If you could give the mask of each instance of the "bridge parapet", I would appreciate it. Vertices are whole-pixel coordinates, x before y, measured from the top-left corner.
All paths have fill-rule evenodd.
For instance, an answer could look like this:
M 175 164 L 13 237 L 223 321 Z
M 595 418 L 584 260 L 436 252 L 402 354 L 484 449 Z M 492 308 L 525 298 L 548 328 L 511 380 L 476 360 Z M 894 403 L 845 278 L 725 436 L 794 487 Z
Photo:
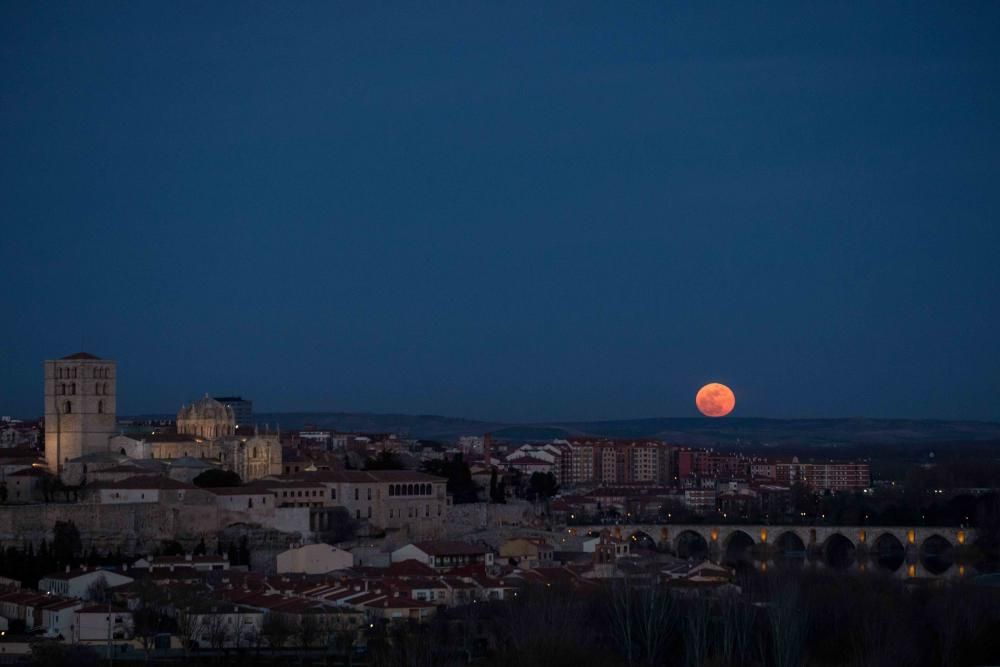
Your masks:
M 909 551 L 921 551 L 928 540 L 939 536 L 953 547 L 971 544 L 975 538 L 975 530 L 963 527 L 900 526 L 763 525 L 717 524 L 622 524 L 615 525 L 575 526 L 566 528 L 569 534 L 581 536 L 606 530 L 619 539 L 627 539 L 643 533 L 659 545 L 676 549 L 684 536 L 693 534 L 703 539 L 710 549 L 716 548 L 724 552 L 732 539 L 739 534 L 746 535 L 754 545 L 775 545 L 791 534 L 800 541 L 805 549 L 822 549 L 835 535 L 844 538 L 856 549 L 872 550 L 879 541 L 892 538 Z

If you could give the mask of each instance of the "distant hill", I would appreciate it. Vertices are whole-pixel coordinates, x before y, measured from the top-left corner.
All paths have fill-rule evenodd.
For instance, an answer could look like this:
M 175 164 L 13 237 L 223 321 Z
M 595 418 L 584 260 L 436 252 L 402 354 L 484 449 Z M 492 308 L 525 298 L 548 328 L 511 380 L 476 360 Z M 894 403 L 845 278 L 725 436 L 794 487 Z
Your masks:
M 434 415 L 308 412 L 304 413 L 261 413 L 255 415 L 255 421 L 284 429 L 302 429 L 308 426 L 343 431 L 388 432 L 414 438 L 452 440 L 463 435 L 480 435 L 490 431 L 497 439 L 528 440 L 580 436 L 627 438 L 654 438 L 683 444 L 704 445 L 741 443 L 778 446 L 791 443 L 823 446 L 851 444 L 926 444 L 938 442 L 973 442 L 1000 441 L 1000 423 L 965 421 L 896 419 L 840 418 L 835 419 L 669 418 L 520 424 L 471 420 Z

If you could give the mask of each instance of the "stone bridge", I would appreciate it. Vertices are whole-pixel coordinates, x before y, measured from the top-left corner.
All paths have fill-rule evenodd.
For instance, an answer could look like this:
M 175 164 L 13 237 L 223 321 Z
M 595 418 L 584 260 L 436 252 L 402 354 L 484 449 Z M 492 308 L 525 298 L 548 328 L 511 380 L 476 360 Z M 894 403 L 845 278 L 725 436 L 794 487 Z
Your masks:
M 771 554 L 786 552 L 802 552 L 827 555 L 831 547 L 838 544 L 864 554 L 900 548 L 911 562 L 929 550 L 940 551 L 971 544 L 975 538 L 974 529 L 959 527 L 784 525 L 687 524 L 625 524 L 620 525 L 572 526 L 567 528 L 567 534 L 579 537 L 607 530 L 620 539 L 641 538 L 648 537 L 660 547 L 679 553 L 684 542 L 702 540 L 711 558 L 721 560 L 733 546 L 768 547 Z

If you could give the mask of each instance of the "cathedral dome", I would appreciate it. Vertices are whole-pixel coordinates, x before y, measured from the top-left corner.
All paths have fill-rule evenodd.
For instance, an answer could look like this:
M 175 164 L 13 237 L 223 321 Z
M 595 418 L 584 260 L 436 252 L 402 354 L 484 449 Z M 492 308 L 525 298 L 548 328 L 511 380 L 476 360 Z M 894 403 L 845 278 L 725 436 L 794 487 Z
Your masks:
M 177 433 L 186 434 L 208 438 L 217 438 L 234 434 L 235 428 L 235 416 L 232 409 L 207 395 L 189 405 L 182 406 L 177 415 Z
M 221 420 L 234 419 L 232 408 L 224 405 L 218 401 L 206 395 L 205 397 L 181 408 L 178 418 L 195 419 L 202 419 Z

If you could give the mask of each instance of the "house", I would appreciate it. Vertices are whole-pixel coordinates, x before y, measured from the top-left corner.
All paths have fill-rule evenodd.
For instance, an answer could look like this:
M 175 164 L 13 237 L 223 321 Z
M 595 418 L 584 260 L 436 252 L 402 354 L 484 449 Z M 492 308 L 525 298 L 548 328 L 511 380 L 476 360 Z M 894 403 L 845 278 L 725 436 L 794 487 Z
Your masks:
M 37 467 L 26 467 L 6 475 L 8 502 L 26 502 L 41 499 L 43 495 L 42 490 L 43 479 L 50 477 L 49 472 Z
M 185 554 L 174 556 L 161 556 L 141 558 L 133 564 L 133 568 L 153 574 L 164 572 L 170 572 L 192 570 L 196 572 L 223 571 L 229 570 L 230 565 L 227 555 L 201 555 Z
M 91 498 L 101 504 L 147 503 L 174 502 L 182 502 L 186 494 L 192 493 L 199 494 L 205 493 L 196 487 L 160 475 L 138 475 L 117 481 L 109 482 L 99 482 L 87 487 L 87 491 Z
M 411 543 L 392 552 L 391 558 L 392 562 L 396 562 L 411 559 L 416 560 L 438 570 L 447 569 L 477 563 L 483 563 L 489 566 L 493 566 L 494 556 L 492 550 L 487 547 L 459 541 L 445 541 L 441 540 Z
M 523 567 L 535 567 L 541 565 L 551 565 L 555 548 L 542 538 L 512 538 L 503 543 L 498 551 L 501 559 L 513 565 Z
M 588 539 L 583 542 L 583 551 L 586 553 L 593 553 L 602 545 L 607 545 L 609 550 L 613 550 L 615 559 L 629 556 L 630 552 L 630 546 L 628 541 L 606 534 L 603 540 L 601 536 Z
M 673 564 L 660 569 L 661 578 L 668 583 L 701 584 L 719 585 L 731 582 L 735 576 L 732 569 L 724 566 L 715 564 L 706 560 L 699 562 L 692 562 L 684 561 Z
M 196 613 L 186 610 L 181 615 L 182 641 L 200 648 L 221 648 L 244 647 L 259 644 L 266 612 L 248 606 L 233 604 L 217 604 Z
M 108 588 L 112 588 L 130 583 L 135 579 L 115 570 L 83 567 L 78 569 L 71 569 L 67 566 L 66 571 L 46 575 L 40 579 L 38 586 L 40 591 L 82 600 L 89 600 L 91 587 L 97 585 L 102 579 Z
M 71 638 L 75 629 L 76 616 L 75 612 L 85 605 L 82 601 L 59 598 L 42 608 L 42 624 L 45 636 L 56 638 L 61 637 L 65 639 Z
M 131 611 L 107 604 L 99 604 L 80 608 L 75 611 L 75 623 L 72 636 L 73 642 L 99 641 L 106 641 L 110 639 L 130 639 L 133 634 L 134 625 Z
M 276 570 L 278 574 L 292 573 L 315 574 L 320 574 L 352 567 L 354 563 L 354 557 L 350 552 L 325 544 L 310 544 L 280 552 L 276 558 Z

